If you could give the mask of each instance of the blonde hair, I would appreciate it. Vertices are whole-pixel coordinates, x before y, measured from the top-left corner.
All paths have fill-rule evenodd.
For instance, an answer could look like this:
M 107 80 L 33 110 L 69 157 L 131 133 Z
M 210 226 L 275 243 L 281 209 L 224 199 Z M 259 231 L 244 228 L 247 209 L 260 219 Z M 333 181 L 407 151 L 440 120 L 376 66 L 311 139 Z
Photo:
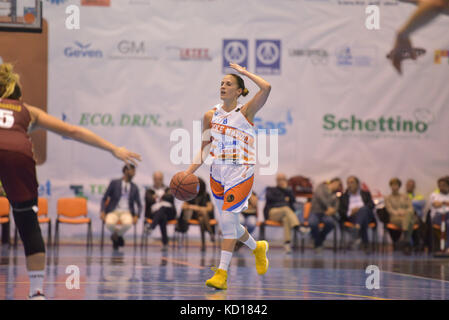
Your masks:
M 18 74 L 13 72 L 13 65 L 9 63 L 4 63 L 0 65 L 0 98 L 7 98 L 13 94 L 15 90 L 16 87 L 19 83 L 20 78 Z

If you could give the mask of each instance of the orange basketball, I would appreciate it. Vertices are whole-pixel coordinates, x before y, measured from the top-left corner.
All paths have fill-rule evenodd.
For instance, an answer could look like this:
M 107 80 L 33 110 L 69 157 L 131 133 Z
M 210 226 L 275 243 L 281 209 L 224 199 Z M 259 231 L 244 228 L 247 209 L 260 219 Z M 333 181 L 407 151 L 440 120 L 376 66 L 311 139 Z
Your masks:
M 188 174 L 185 172 L 178 172 L 172 177 L 170 184 L 170 188 L 172 193 L 174 197 L 182 201 L 188 201 L 193 199 L 197 196 L 199 189 L 199 181 L 197 177 L 193 174 Z

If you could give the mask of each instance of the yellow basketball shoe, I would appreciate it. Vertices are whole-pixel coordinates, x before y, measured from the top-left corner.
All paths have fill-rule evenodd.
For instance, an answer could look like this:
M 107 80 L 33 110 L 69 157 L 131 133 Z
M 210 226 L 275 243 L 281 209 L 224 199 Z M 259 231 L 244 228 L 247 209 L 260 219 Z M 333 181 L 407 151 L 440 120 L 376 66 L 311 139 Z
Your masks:
M 257 274 L 262 275 L 266 273 L 268 269 L 269 263 L 267 256 L 267 251 L 268 253 L 269 246 L 267 241 L 256 241 L 257 245 L 255 250 L 253 250 L 253 254 L 255 255 L 255 259 Z
M 223 290 L 227 289 L 227 271 L 222 269 L 216 269 L 214 276 L 206 281 L 206 285 L 210 287 Z

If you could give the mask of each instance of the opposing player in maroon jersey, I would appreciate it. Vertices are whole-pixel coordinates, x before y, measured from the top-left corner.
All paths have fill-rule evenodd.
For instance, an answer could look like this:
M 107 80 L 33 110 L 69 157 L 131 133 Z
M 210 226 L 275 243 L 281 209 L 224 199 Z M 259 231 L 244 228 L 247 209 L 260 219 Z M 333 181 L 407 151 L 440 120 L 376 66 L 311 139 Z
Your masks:
M 0 178 L 9 201 L 13 209 L 13 217 L 24 246 L 26 258 L 26 264 L 30 280 L 29 299 L 45 299 L 43 292 L 43 287 L 45 263 L 45 247 L 37 217 L 38 184 L 36 177 L 35 161 L 33 157 L 32 144 L 27 133 L 30 128 L 40 127 L 95 147 L 109 151 L 117 158 L 127 163 L 137 164 L 135 160 L 140 160 L 140 155 L 129 151 L 123 147 L 118 147 L 98 136 L 89 130 L 68 124 L 50 115 L 38 108 L 28 105 L 21 100 L 22 95 L 19 80 L 19 75 L 13 72 L 13 65 L 5 63 L 0 66 Z

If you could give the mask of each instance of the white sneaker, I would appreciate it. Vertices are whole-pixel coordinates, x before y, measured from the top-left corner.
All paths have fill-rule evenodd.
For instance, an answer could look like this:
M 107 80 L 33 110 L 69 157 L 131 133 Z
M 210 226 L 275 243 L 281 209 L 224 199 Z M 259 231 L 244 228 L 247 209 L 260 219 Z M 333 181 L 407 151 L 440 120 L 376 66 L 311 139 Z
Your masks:
M 284 244 L 284 249 L 286 254 L 291 254 L 292 252 L 292 251 L 291 247 L 289 243 L 285 243 L 287 244 Z

